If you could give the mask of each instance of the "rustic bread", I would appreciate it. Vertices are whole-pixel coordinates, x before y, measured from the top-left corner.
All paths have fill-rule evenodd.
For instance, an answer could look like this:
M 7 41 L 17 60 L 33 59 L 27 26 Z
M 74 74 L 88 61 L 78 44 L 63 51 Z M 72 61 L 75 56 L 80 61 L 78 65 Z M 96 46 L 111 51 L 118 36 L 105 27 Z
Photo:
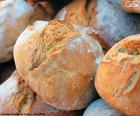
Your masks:
M 43 97 L 46 102 L 51 105 L 59 109 L 68 110 L 72 110 L 81 109 L 87 106 L 90 102 L 92 100 L 96 97 L 96 93 L 94 87 L 94 76 L 97 68 L 101 61 L 103 56 L 103 52 L 99 43 L 89 37 L 88 35 L 79 33 L 78 31 L 74 30 L 73 26 L 57 20 L 53 20 L 48 23 L 46 22 L 37 22 L 32 26 L 28 27 L 20 36 L 17 41 L 14 48 L 14 55 L 16 66 L 18 71 L 33 90 L 42 97 Z
M 8 61 L 12 59 L 13 57 L 13 47 L 17 38 L 19 35 L 26 27 L 27 26 L 33 22 L 38 19 L 46 19 L 46 14 L 42 8 L 38 4 L 32 5 L 31 5 L 23 0 L 6 0 L 4 1 L 0 1 L 0 36 L 0 63 Z
M 99 99 L 95 101 L 88 106 L 83 115 L 84 116 L 125 116 L 122 114 L 117 110 L 110 106 L 105 102 L 101 99 Z
M 122 7 L 124 10 L 125 11 L 128 13 L 140 13 L 140 1 L 138 0 L 121 0 L 121 3 Z
M 90 21 L 89 26 L 95 28 L 100 38 L 104 40 L 110 47 L 119 41 L 123 38 L 129 36 L 129 35 L 138 34 L 140 33 L 140 22 L 139 24 L 140 19 L 140 15 L 134 14 L 129 14 L 125 13 L 121 7 L 120 0 L 97 0 L 96 8 L 94 4 L 92 9 L 91 7 L 90 10 L 90 14 L 92 14 Z
M 56 109 L 47 104 L 42 101 L 41 97 L 40 97 L 33 92 L 26 83 L 22 80 L 17 72 L 14 72 L 8 80 L 3 83 L 0 87 L 1 94 L 0 95 L 0 115 L 21 115 L 35 115 L 52 116 L 81 116 L 82 111 L 69 111 L 71 112 L 61 111 Z
M 139 104 L 140 98 L 140 51 L 140 35 L 134 35 L 132 36 L 126 37 L 126 38 L 113 46 L 105 56 L 102 62 L 97 71 L 95 85 L 96 83 L 96 88 L 99 94 L 103 99 L 114 107 L 118 109 L 122 112 L 128 115 L 135 116 L 139 116 L 140 114 L 140 109 L 139 111 L 140 106 L 140 102 Z
M 86 7 L 87 0 L 73 0 L 71 3 L 66 6 L 61 10 L 59 12 L 56 16 L 55 18 L 66 22 L 72 24 L 76 24 L 86 26 L 88 26 L 89 19 L 87 14 Z

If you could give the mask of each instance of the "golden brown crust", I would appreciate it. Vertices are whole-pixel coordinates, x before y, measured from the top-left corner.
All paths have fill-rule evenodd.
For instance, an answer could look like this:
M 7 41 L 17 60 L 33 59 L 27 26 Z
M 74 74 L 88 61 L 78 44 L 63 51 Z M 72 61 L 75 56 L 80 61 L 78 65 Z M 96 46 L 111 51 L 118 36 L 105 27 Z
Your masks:
M 75 0 L 69 4 L 66 8 L 66 12 L 67 12 L 65 17 L 64 20 L 66 22 L 72 24 L 79 24 L 87 26 L 88 24 L 88 18 L 86 12 L 87 14 L 86 10 L 86 6 L 87 0 Z
M 140 13 L 140 0 L 121 0 L 121 3 L 122 7 L 124 10 L 125 11 L 128 13 Z
M 139 116 L 140 114 L 139 107 L 140 109 L 139 99 L 140 101 L 140 89 L 139 91 L 140 85 L 140 39 L 140 35 L 133 35 L 135 36 L 130 36 L 121 41 L 111 48 L 107 54 L 105 56 L 102 62 L 97 71 L 96 80 L 96 87 L 98 92 L 101 96 L 106 101 L 113 106 L 118 109 L 122 112 L 128 115 L 135 116 Z
M 74 30 L 73 26 L 67 24 L 61 21 L 53 20 L 47 24 L 44 22 L 41 28 L 41 24 L 39 29 L 35 28 L 37 24 L 35 24 L 31 27 L 27 28 L 25 32 L 21 35 L 16 44 L 14 50 L 14 56 L 17 68 L 19 72 L 22 76 L 27 82 L 33 90 L 41 96 L 42 96 L 45 101 L 55 107 L 59 109 L 68 110 L 72 110 L 81 109 L 87 106 L 90 101 L 96 96 L 95 90 L 93 85 L 95 72 L 103 56 L 102 50 L 100 46 L 96 41 L 92 40 L 89 36 L 85 34 L 81 34 Z M 29 33 L 28 35 L 25 33 Z M 24 54 L 28 52 L 28 54 Z
M 60 11 L 57 15 L 56 18 L 57 19 L 64 21 L 70 24 L 76 24 L 81 25 L 88 26 L 89 18 L 87 14 L 87 7 L 86 9 L 87 5 L 86 7 L 87 3 L 87 0 L 73 0 L 73 1 L 61 10 Z
M 69 111 L 71 112 L 62 111 L 58 110 L 43 102 L 43 100 L 37 95 L 36 95 L 19 75 L 17 72 L 14 72 L 10 78 L 0 86 L 0 92 L 1 90 L 0 99 L 0 114 L 3 115 L 9 114 L 14 115 L 24 114 L 37 115 L 52 116 L 73 116 L 82 115 L 82 111 Z
M 32 5 L 29 4 L 23 0 L 8 0 L 6 1 L 1 1 L 0 4 L 0 25 L 1 23 L 0 32 L 0 63 L 8 61 L 12 59 L 13 57 L 13 47 L 17 38 L 19 35 L 26 27 L 27 26 L 33 23 L 35 20 L 40 19 L 46 19 L 46 14 L 42 8 L 38 4 Z

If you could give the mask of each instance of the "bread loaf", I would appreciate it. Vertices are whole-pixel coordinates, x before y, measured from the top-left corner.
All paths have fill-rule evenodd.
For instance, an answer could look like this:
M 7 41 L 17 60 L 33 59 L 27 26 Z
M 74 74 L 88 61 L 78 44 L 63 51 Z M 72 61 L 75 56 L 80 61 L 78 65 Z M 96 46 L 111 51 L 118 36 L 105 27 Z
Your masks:
M 127 37 L 118 43 L 113 46 L 105 56 L 102 62 L 97 71 L 95 85 L 96 83 L 96 88 L 99 94 L 103 99 L 114 107 L 118 109 L 127 115 L 134 116 L 139 116 L 140 114 L 140 109 L 139 111 L 140 105 L 139 101 L 140 99 L 140 52 L 140 35 L 135 35 Z
M 140 1 L 138 0 L 121 0 L 121 3 L 123 10 L 127 12 L 128 13 L 140 13 Z
M 92 100 L 96 97 L 96 93 L 94 87 L 94 76 L 97 68 L 101 61 L 103 56 L 103 52 L 98 42 L 92 39 L 88 35 L 84 34 L 80 34 L 78 31 L 74 30 L 73 26 L 57 20 L 53 20 L 48 23 L 46 22 L 37 22 L 32 26 L 28 27 L 19 37 L 15 45 L 14 50 L 14 56 L 16 67 L 18 71 L 33 90 L 38 94 L 49 104 L 59 109 L 66 110 L 74 110 L 81 109 L 87 106 L 90 102 Z
M 0 63 L 8 61 L 12 59 L 13 57 L 13 47 L 15 43 L 17 38 L 22 31 L 29 25 L 33 22 L 38 19 L 46 19 L 46 14 L 42 8 L 37 4 L 32 5 L 28 3 L 23 0 L 6 0 L 4 1 L 0 1 L 0 36 Z
M 122 114 L 117 110 L 108 105 L 108 104 L 101 99 L 99 99 L 95 101 L 88 106 L 83 115 L 84 116 L 125 116 Z
M 0 95 L 0 115 L 33 115 L 40 116 L 38 115 L 49 116 L 81 116 L 82 111 L 73 111 L 67 112 L 58 110 L 43 102 L 43 100 L 30 89 L 30 88 L 21 78 L 17 72 L 14 72 L 8 80 L 3 83 L 0 87 L 1 94 Z

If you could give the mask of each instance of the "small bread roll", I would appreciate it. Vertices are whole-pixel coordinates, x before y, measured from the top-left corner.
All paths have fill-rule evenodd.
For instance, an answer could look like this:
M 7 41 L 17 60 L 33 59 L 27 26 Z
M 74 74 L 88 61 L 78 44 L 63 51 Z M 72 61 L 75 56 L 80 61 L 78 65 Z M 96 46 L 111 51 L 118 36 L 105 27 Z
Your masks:
M 31 90 L 27 84 L 23 81 L 17 72 L 14 72 L 8 80 L 3 83 L 0 87 L 1 94 L 0 95 L 0 114 L 3 115 L 9 114 L 14 115 L 14 114 L 17 115 L 23 114 L 26 115 L 35 115 L 52 116 L 76 116 L 81 115 L 82 111 L 69 111 L 71 112 L 62 111 L 58 110 L 43 102 L 43 100 Z
M 127 115 L 136 116 L 140 116 L 140 112 L 139 107 L 140 109 L 140 102 L 139 104 L 140 98 L 140 51 L 140 35 L 134 35 L 126 38 L 113 46 L 105 56 L 102 62 L 97 71 L 95 85 L 96 83 L 96 88 L 99 94 L 103 99 L 114 107 Z
M 95 8 L 95 5 L 92 6 L 94 7 L 89 9 L 91 10 L 90 12 L 92 15 L 90 21 L 89 26 L 95 28 L 100 38 L 104 40 L 109 46 L 111 46 L 118 42 L 123 38 L 129 36 L 129 35 L 138 34 L 140 33 L 140 15 L 134 14 L 129 14 L 125 13 L 121 7 L 120 0 L 97 0 L 97 4 Z
M 140 13 L 140 0 L 121 0 L 121 4 L 124 11 L 128 13 Z
M 17 38 L 22 31 L 29 25 L 33 22 L 38 19 L 46 19 L 46 14 L 42 8 L 38 4 L 34 4 L 33 6 L 23 0 L 6 0 L 4 1 L 0 1 L 0 36 L 0 63 L 8 61 L 12 59 L 13 57 L 13 47 L 15 43 Z
M 81 109 L 87 106 L 90 102 L 92 100 L 96 97 L 96 94 L 94 86 L 94 76 L 97 68 L 101 61 L 103 57 L 103 52 L 101 47 L 98 42 L 92 39 L 88 35 L 84 34 L 80 34 L 78 31 L 74 30 L 73 26 L 57 20 L 53 20 L 49 22 L 37 22 L 32 26 L 28 27 L 19 37 L 15 45 L 14 50 L 14 56 L 17 70 L 21 74 L 24 79 L 34 91 L 38 94 L 49 104 L 59 109 L 66 110 L 74 110 Z
M 88 106 L 83 115 L 84 116 L 125 116 L 122 114 L 118 111 L 110 106 L 105 102 L 101 99 L 99 99 L 95 101 Z

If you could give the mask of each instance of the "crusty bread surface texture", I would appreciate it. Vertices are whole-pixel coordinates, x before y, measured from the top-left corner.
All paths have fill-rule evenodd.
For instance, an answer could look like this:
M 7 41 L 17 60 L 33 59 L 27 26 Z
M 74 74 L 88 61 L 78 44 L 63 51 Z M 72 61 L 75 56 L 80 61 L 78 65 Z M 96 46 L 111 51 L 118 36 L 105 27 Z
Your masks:
M 103 52 L 101 47 L 99 43 L 91 38 L 87 35 L 83 33 L 83 34 L 75 30 L 74 30 L 73 26 L 57 20 L 53 20 L 49 22 L 37 22 L 32 26 L 28 27 L 20 36 L 17 41 L 14 48 L 14 56 L 17 70 L 21 74 L 24 79 L 34 91 L 38 94 L 49 104 L 59 109 L 66 110 L 74 110 L 81 109 L 87 106 L 90 102 L 92 100 L 96 97 L 96 92 L 94 86 L 94 78 L 97 68 L 101 61 L 103 57 Z
M 1 85 L 0 86 L 0 92 L 1 90 L 0 99 L 0 115 L 24 115 L 26 116 L 31 115 L 40 116 L 38 115 L 45 116 L 80 116 L 82 115 L 82 111 L 69 111 L 69 112 L 58 110 L 43 102 L 42 98 L 39 96 L 34 92 L 32 90 L 25 82 L 20 76 L 17 72 L 16 70 L 10 77 L 10 78 Z
M 133 35 L 123 39 L 123 40 L 113 46 L 107 53 L 103 59 L 103 60 L 97 71 L 96 76 L 96 80 L 95 82 L 96 88 L 99 94 L 103 99 L 114 107 L 118 109 L 127 115 L 134 116 L 139 116 L 140 114 L 140 109 L 139 111 L 140 105 L 139 101 L 140 99 L 140 52 L 140 35 Z
M 72 24 L 76 24 L 86 26 L 88 26 L 89 19 L 87 13 L 86 8 L 87 0 L 75 0 L 73 1 L 62 9 L 62 10 L 59 11 L 55 18 L 66 22 Z
M 16 41 L 16 40 L 20 34 L 26 27 L 27 26 L 33 23 L 35 20 L 40 19 L 46 19 L 46 14 L 42 8 L 37 4 L 32 5 L 28 3 L 23 0 L 7 0 L 3 1 L 0 1 L 0 63 L 8 61 L 12 59 L 13 57 L 13 48 Z

